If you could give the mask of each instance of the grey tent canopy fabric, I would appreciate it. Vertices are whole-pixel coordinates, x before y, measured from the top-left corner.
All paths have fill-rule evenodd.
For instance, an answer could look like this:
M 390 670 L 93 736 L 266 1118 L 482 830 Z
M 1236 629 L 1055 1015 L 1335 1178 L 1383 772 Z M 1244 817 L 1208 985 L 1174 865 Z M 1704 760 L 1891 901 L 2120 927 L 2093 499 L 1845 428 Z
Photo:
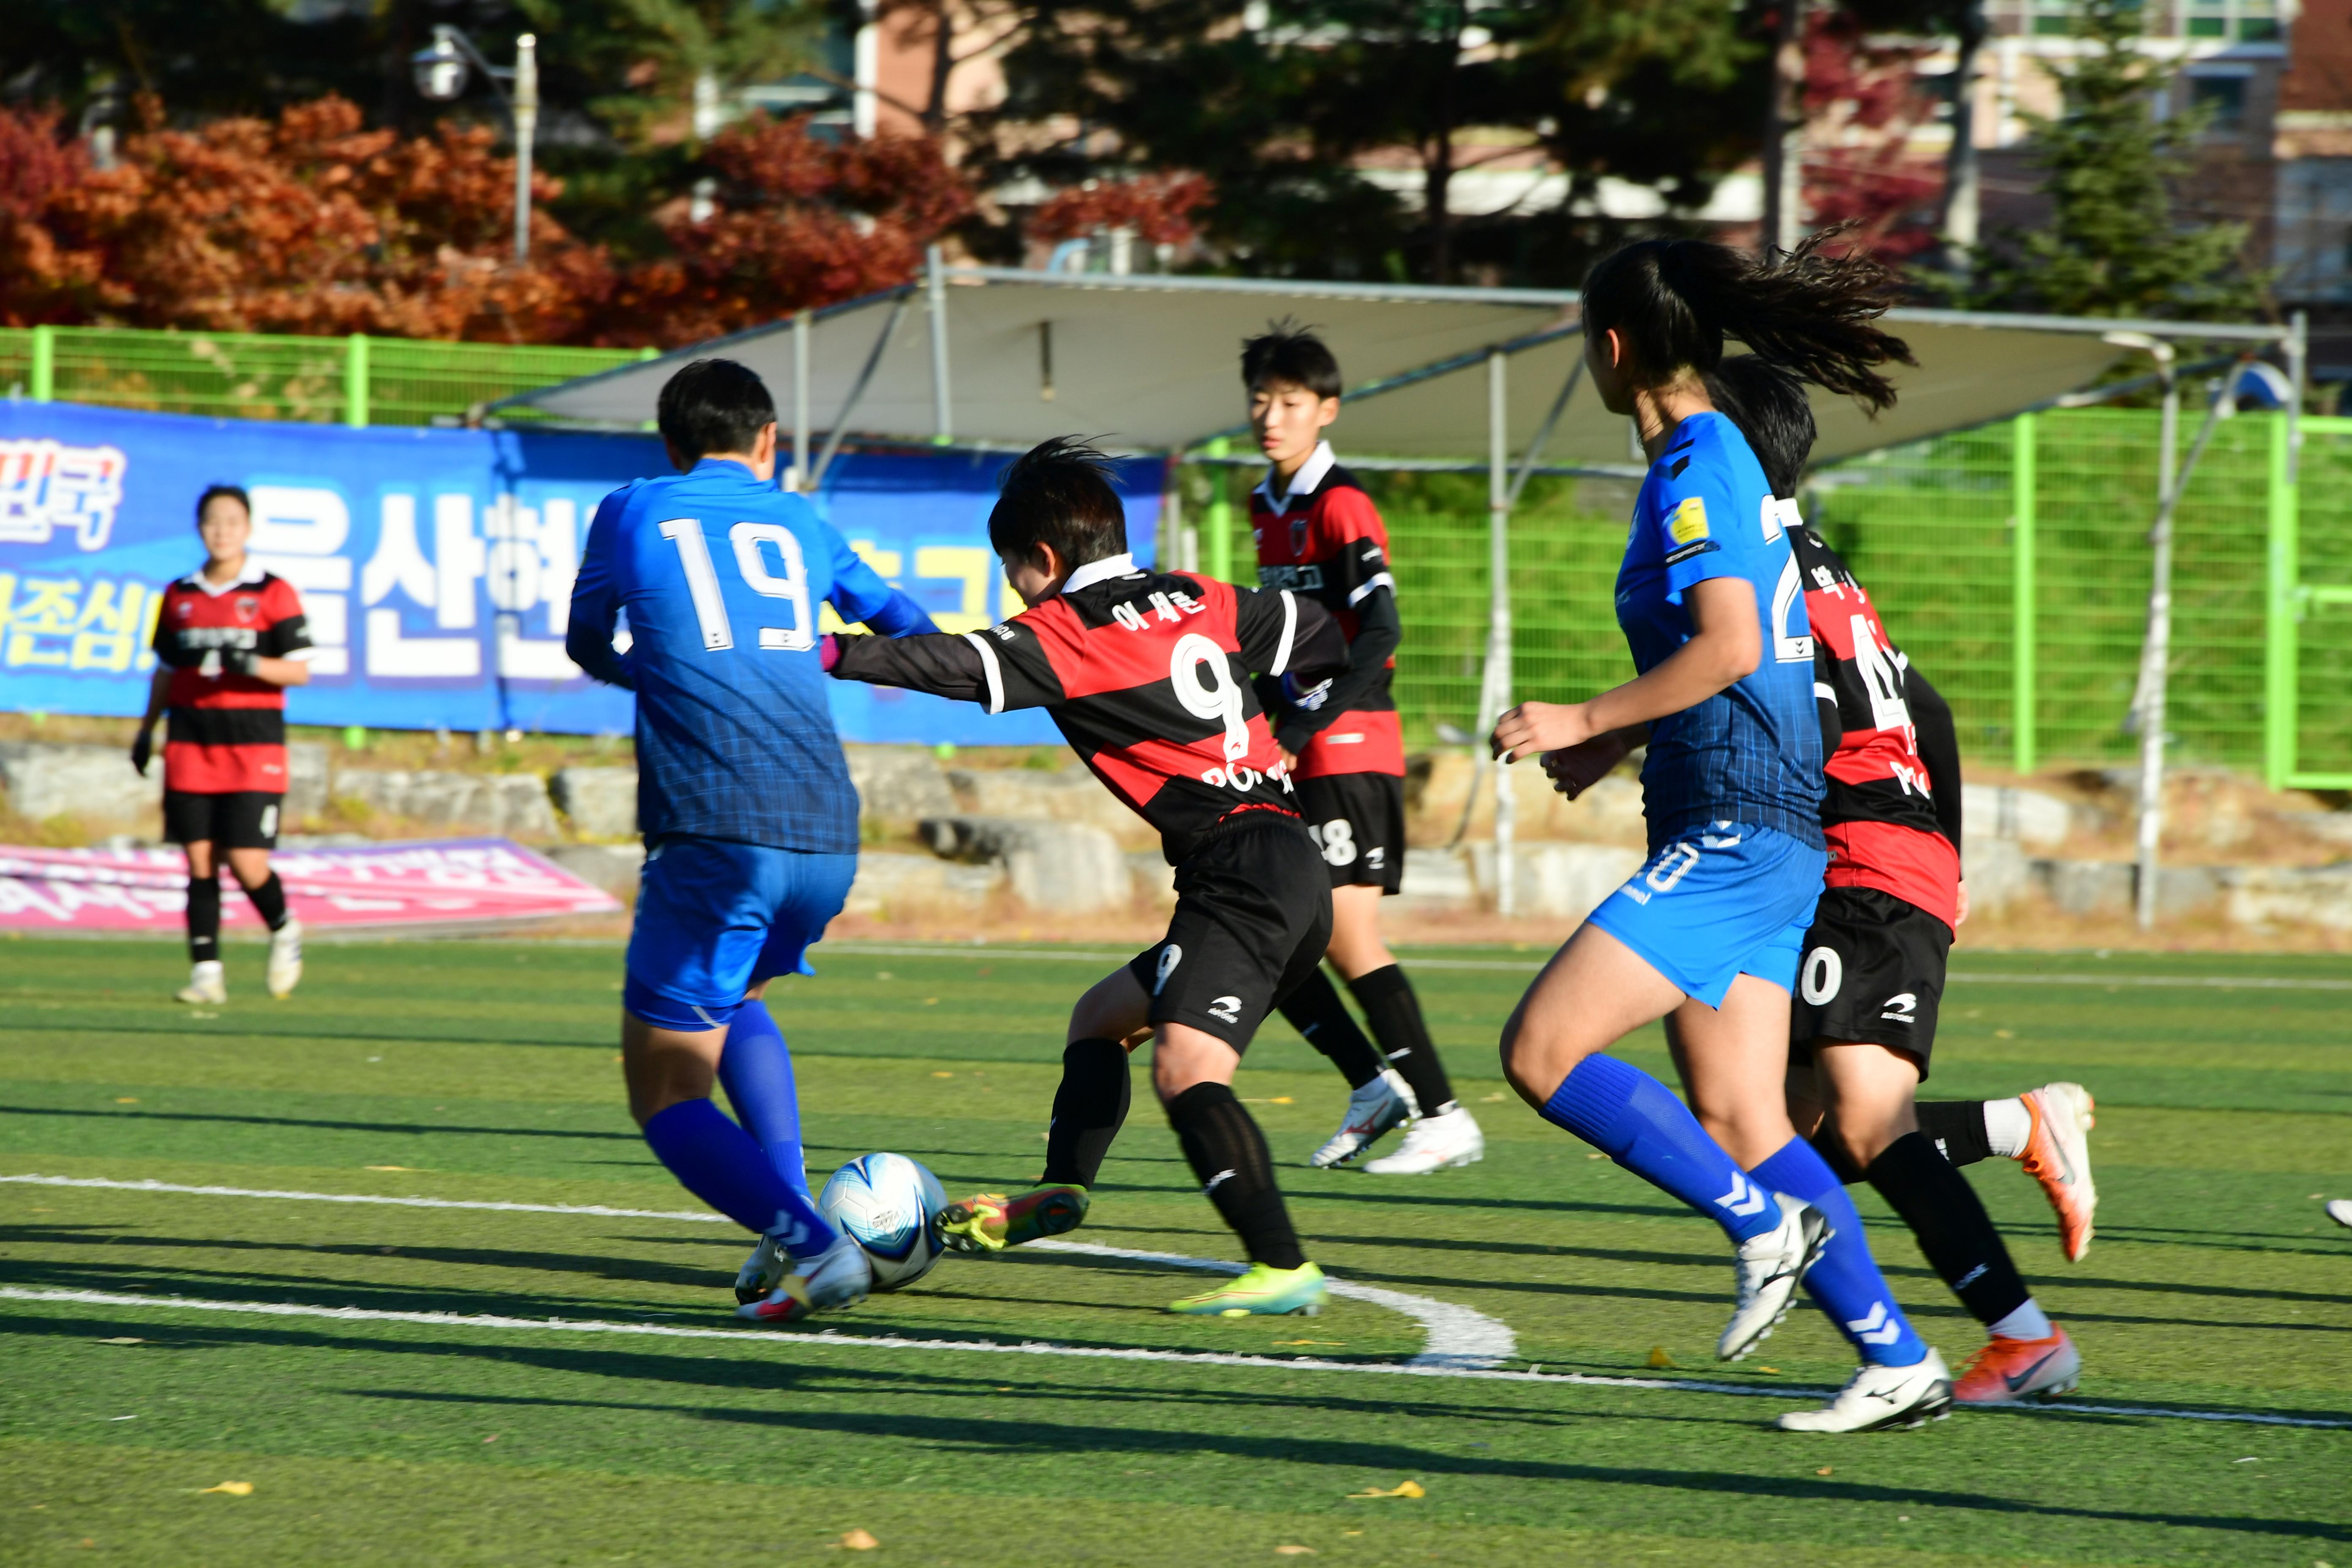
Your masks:
M 1521 451 L 1545 419 L 1580 349 L 1576 294 L 1565 290 L 1453 289 L 1150 275 L 1059 274 L 983 268 L 941 268 L 918 282 L 810 313 L 805 423 L 821 441 L 838 426 L 850 440 L 928 443 L 949 430 L 957 445 L 1024 447 L 1054 434 L 1091 435 L 1119 449 L 1183 452 L 1219 434 L 1238 433 L 1245 411 L 1236 357 L 1242 339 L 1285 317 L 1320 329 L 1339 354 L 1352 388 L 1341 438 L 1351 454 L 1478 460 L 1488 454 L 1490 401 L 1478 366 L 1498 347 L 1507 353 L 1507 441 Z M 1907 310 L 1889 316 L 1920 363 L 1895 369 L 1900 402 L 1874 422 L 1843 398 L 1816 394 L 1822 460 L 1919 438 L 2045 405 L 2091 381 L 2126 351 L 2106 339 L 2121 330 L 2188 341 L 2268 343 L 2288 335 L 2281 327 L 2076 319 Z M 593 426 L 640 428 L 652 419 L 659 386 L 687 360 L 719 353 L 747 363 L 771 384 L 788 429 L 794 422 L 794 324 L 789 320 L 493 404 Z M 1572 401 L 1542 452 L 1546 463 L 1625 465 L 1626 421 L 1607 414 L 1587 389 Z M 942 374 L 950 396 L 945 409 L 935 394 Z

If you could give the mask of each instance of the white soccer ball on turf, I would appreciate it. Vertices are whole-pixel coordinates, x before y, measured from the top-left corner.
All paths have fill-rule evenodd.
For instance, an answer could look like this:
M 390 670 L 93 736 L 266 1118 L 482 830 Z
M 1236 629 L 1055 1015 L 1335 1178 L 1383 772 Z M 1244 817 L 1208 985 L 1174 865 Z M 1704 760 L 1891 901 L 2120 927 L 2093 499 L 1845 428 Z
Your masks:
M 936 1221 L 948 1202 L 943 1187 L 931 1172 L 916 1161 L 894 1152 L 876 1152 L 850 1161 L 832 1175 L 818 1195 L 818 1207 L 831 1224 L 859 1244 L 870 1258 L 873 1290 L 885 1293 L 909 1286 L 929 1272 L 942 1253 Z

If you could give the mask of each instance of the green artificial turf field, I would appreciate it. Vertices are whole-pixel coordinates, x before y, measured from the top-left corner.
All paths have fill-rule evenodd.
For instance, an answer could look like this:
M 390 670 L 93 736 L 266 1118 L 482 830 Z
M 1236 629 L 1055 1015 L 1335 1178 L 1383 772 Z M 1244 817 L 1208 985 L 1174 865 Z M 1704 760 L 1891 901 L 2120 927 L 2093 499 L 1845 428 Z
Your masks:
M 624 1114 L 616 1069 L 617 949 L 495 942 L 317 945 L 296 999 L 262 999 L 257 947 L 231 950 L 232 1004 L 193 1013 L 167 1000 L 184 959 L 163 943 L 0 942 L 0 1175 L 656 1211 L 656 1218 L 0 1183 L 0 1561 L 282 1563 L 838 1562 L 846 1531 L 872 1536 L 877 1563 L 1740 1563 L 1744 1547 L 1820 1563 L 2032 1561 L 2352 1564 L 2352 1242 L 2314 1198 L 2352 1194 L 2352 963 L 2316 959 L 1963 955 L 1945 1010 L 1933 1091 L 1962 1097 L 2075 1077 L 2099 1095 L 2100 1235 L 2082 1265 L 2063 1264 L 2039 1190 L 2005 1161 L 1971 1170 L 2029 1278 L 2088 1358 L 2076 1414 L 1971 1412 L 1913 1433 L 1808 1439 L 1769 1429 L 1791 1388 L 1833 1385 L 1850 1370 L 1842 1344 L 1807 1308 L 1739 1370 L 1711 1363 L 1731 1283 L 1719 1233 L 1502 1097 L 1492 1039 L 1538 955 L 1487 950 L 1416 955 L 1426 1011 L 1490 1142 L 1484 1164 L 1416 1180 L 1307 1171 L 1301 1162 L 1335 1122 L 1344 1086 L 1278 1022 L 1255 1049 L 1236 1086 L 1265 1123 L 1309 1251 L 1339 1279 L 1479 1312 L 1517 1337 L 1502 1379 L 1383 1373 L 1423 1351 L 1425 1326 L 1393 1305 L 1342 1298 L 1318 1319 L 1174 1320 L 1157 1310 L 1205 1278 L 1169 1263 L 1039 1251 L 944 1263 L 916 1289 L 821 1321 L 828 1332 L 735 1333 L 729 1287 L 747 1241 L 728 1226 L 658 1216 L 697 1207 L 650 1159 Z M 794 1048 L 814 1168 L 883 1148 L 924 1160 L 953 1192 L 1034 1177 L 1068 1001 L 1109 964 L 1067 954 L 833 947 L 773 1004 Z M 1144 1090 L 1079 1240 L 1140 1252 L 1235 1256 Z M 1922 1329 L 1956 1365 L 1979 1339 L 1878 1201 L 1863 1193 L 1877 1251 Z M 1562 1379 L 1559 1374 L 1762 1389 L 1770 1396 Z M 2173 984 L 2196 975 L 2315 982 L 2225 989 Z M 2189 1418 L 2189 1412 L 2299 1416 L 2307 1426 Z M 733 1335 L 592 1332 L 543 1320 Z M 1629 1054 L 1665 1072 L 1654 1035 Z

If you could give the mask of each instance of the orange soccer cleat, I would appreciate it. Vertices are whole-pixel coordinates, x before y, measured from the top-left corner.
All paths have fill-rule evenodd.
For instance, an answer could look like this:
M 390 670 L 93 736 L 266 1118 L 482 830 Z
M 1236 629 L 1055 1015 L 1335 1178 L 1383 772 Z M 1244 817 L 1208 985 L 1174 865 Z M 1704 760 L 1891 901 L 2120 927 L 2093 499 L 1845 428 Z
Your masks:
M 2063 1248 L 2070 1262 L 2082 1260 L 2092 1240 L 2097 1197 L 2088 1154 L 2087 1133 L 2095 1125 L 2095 1100 L 2080 1084 L 2056 1081 L 2020 1096 L 2032 1119 L 2032 1130 L 2020 1163 L 2041 1184 L 2057 1216 Z
M 2054 1326 L 2049 1338 L 2031 1340 L 1994 1338 L 1982 1348 L 1963 1369 L 1953 1388 L 1953 1400 L 1963 1405 L 1999 1405 L 2049 1398 L 2072 1391 L 2078 1384 L 2082 1364 L 2079 1352 L 2065 1331 Z

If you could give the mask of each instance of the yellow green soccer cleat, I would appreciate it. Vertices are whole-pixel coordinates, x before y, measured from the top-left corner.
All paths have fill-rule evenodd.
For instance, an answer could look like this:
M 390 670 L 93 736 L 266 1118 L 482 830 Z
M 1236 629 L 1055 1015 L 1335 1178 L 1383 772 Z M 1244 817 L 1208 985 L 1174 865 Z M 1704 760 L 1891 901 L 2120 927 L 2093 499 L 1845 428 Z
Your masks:
M 1325 1276 L 1311 1260 L 1294 1269 L 1279 1270 L 1256 1263 L 1240 1276 L 1212 1289 L 1171 1303 L 1167 1310 L 1176 1314 L 1223 1316 L 1261 1315 L 1318 1316 L 1327 1295 Z
M 942 1244 L 950 1250 L 965 1253 L 994 1252 L 1072 1230 L 1082 1222 L 1091 1203 L 1087 1189 L 1076 1184 L 1056 1184 L 1039 1187 L 1010 1198 L 1001 1194 L 981 1194 L 941 1209 L 938 1224 Z

